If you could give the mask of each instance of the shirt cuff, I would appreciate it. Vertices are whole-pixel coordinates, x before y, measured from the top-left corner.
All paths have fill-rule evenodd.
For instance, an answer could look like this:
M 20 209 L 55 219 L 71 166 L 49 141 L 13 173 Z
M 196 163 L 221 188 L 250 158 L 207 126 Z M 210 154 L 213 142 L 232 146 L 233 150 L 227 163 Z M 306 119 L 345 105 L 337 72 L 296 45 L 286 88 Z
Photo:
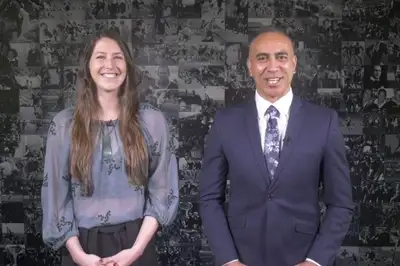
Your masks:
M 310 262 L 316 265 L 317 266 L 322 266 L 320 264 L 311 259 L 307 258 L 306 261 Z
M 222 265 L 222 266 L 226 266 L 230 264 L 231 263 L 240 261 L 237 259 L 230 261 Z M 319 266 L 320 266 L 320 265 L 319 264 Z

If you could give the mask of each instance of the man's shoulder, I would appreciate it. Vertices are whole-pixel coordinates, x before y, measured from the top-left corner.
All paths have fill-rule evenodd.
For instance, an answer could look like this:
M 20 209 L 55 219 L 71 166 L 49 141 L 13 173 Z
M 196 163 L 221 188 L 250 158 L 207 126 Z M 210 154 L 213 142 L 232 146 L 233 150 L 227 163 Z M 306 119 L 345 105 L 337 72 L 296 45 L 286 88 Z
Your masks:
M 247 108 L 250 108 L 250 101 L 248 100 L 246 100 L 239 103 L 232 104 L 228 106 L 223 107 L 219 109 L 218 108 L 217 114 L 221 116 L 226 116 L 237 115 L 242 113 L 246 111 Z
M 336 112 L 334 109 L 319 105 L 310 101 L 304 99 L 300 99 L 301 102 L 305 109 L 306 113 L 312 116 L 317 115 L 315 116 L 329 117 Z

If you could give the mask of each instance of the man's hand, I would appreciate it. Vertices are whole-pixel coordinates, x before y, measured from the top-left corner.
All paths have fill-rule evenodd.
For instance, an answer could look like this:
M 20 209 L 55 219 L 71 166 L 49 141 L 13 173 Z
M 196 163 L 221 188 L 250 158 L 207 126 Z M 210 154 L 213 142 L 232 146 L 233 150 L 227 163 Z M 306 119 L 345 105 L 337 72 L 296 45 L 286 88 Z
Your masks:
M 296 266 L 315 266 L 317 265 L 313 263 L 308 261 L 305 261 L 299 264 L 294 265 Z
M 112 264 L 113 262 L 115 266 L 129 266 L 133 263 L 142 255 L 142 251 L 134 247 L 132 248 L 123 250 L 115 255 L 113 256 L 101 259 L 102 266 L 103 265 L 114 265 Z

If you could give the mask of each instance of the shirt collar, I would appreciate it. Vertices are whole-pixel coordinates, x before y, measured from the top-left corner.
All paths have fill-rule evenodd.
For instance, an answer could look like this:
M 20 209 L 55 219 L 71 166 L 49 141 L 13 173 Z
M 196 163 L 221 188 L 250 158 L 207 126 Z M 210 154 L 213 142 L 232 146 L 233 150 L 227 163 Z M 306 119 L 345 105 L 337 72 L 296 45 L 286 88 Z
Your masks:
M 289 115 L 290 107 L 293 99 L 293 95 L 292 88 L 290 88 L 287 94 L 282 97 L 272 104 L 272 103 L 266 100 L 263 97 L 262 98 L 256 90 L 255 98 L 256 106 L 259 118 L 265 118 L 265 114 L 270 105 L 274 105 L 278 110 L 280 114 L 287 116 Z

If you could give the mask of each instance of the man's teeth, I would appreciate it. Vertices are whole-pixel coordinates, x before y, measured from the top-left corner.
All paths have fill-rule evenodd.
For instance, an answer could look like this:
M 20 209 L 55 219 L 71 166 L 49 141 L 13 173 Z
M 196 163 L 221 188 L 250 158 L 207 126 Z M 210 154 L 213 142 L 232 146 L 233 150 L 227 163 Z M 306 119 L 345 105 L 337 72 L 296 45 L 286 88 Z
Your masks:
M 106 73 L 101 75 L 104 77 L 109 78 L 113 78 L 117 76 L 117 74 L 113 73 L 115 74 L 113 74 Z
M 280 78 L 269 78 L 271 79 L 267 79 L 267 82 L 270 84 L 277 84 L 279 82 Z

